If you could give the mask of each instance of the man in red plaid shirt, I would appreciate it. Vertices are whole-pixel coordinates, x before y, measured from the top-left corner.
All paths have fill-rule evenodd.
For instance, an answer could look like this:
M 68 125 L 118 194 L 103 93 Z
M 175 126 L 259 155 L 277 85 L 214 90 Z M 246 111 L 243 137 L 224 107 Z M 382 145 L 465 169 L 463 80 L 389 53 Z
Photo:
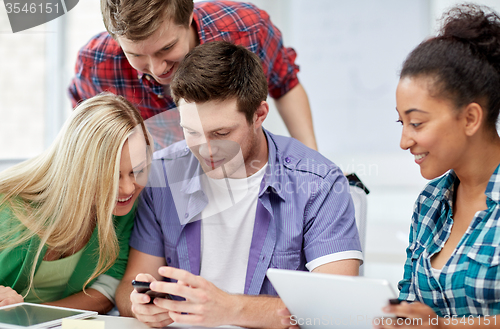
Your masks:
M 179 63 L 190 50 L 199 44 L 217 40 L 223 40 L 243 45 L 260 57 L 269 84 L 269 92 L 291 135 L 313 149 L 317 149 L 308 97 L 297 77 L 298 67 L 294 62 L 297 55 L 293 49 L 284 47 L 280 31 L 273 25 L 267 13 L 248 3 L 224 1 L 205 2 L 193 4 L 193 0 L 100 0 L 103 18 L 107 31 L 93 37 L 79 52 L 75 69 L 75 75 L 68 90 L 73 106 L 83 100 L 105 91 L 124 96 L 138 108 L 144 119 L 152 118 L 148 127 L 155 137 L 159 147 L 163 148 L 183 138 L 178 111 L 165 111 L 175 108 L 170 92 L 169 84 Z

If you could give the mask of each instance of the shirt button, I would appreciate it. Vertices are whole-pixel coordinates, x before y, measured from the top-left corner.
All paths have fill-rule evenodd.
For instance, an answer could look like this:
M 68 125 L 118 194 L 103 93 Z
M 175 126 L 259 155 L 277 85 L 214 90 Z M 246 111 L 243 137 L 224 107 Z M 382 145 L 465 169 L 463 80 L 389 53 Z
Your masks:
M 291 158 L 290 157 L 286 157 L 285 160 L 286 163 L 290 163 L 291 162 Z
M 189 217 L 189 213 L 186 212 L 185 214 L 185 218 L 188 218 Z
M 141 75 L 139 74 L 137 75 L 138 79 L 141 79 Z
M 167 264 L 168 266 L 171 262 L 171 258 L 169 256 L 167 259 Z
M 160 94 L 156 95 L 159 96 L 157 97 L 161 99 L 164 98 L 164 96 Z
M 149 81 L 151 79 L 149 75 L 146 75 L 146 79 Z

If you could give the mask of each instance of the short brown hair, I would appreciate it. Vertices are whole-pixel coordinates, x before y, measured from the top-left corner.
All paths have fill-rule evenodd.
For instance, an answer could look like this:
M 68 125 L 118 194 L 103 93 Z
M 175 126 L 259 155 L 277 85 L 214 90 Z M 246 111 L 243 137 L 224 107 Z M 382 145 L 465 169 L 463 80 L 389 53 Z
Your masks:
M 232 99 L 237 99 L 238 111 L 244 113 L 248 123 L 252 123 L 255 111 L 267 97 L 267 81 L 259 57 L 242 46 L 223 41 L 214 41 L 197 46 L 189 52 L 179 66 L 173 78 L 171 85 L 171 91 L 173 98 L 178 106 L 180 98 L 188 102 L 202 103 L 210 101 L 222 101 Z
M 139 41 L 144 40 L 151 36 L 161 25 L 167 19 L 172 19 L 175 24 L 189 27 L 190 22 L 189 18 L 194 8 L 193 0 L 101 0 L 101 9 L 104 24 L 109 34 L 114 38 L 121 36 L 133 41 Z

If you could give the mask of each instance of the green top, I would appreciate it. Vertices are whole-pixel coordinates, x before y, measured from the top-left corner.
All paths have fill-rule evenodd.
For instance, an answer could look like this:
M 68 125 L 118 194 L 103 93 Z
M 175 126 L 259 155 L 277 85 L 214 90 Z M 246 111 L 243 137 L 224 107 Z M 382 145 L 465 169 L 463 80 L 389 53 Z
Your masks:
M 35 235 L 32 239 L 24 243 L 11 248 L 5 249 L 0 251 L 0 285 L 12 287 L 16 292 L 21 293 L 25 291 L 29 285 L 29 276 L 40 241 L 39 237 Z M 90 278 L 97 264 L 99 251 L 98 234 L 97 226 L 89 241 L 81 251 L 81 256 L 69 278 L 68 282 L 61 296 L 61 299 L 82 291 L 84 285 L 88 278 Z M 128 243 L 133 225 L 136 207 L 134 207 L 131 212 L 124 216 L 114 216 L 114 224 L 119 246 L 119 255 L 112 267 L 104 273 L 119 280 L 123 277 L 127 264 L 129 248 Z M 4 205 L 0 211 L 0 229 L 8 227 L 17 220 L 13 215 L 10 207 Z M 45 245 L 37 262 L 36 271 L 39 269 L 47 248 Z M 86 287 L 88 287 L 96 280 L 94 280 Z
M 34 289 L 30 289 L 28 294 L 24 299 L 25 302 L 37 303 L 50 302 L 59 300 L 64 292 L 67 284 L 79 261 L 84 250 L 82 249 L 74 254 L 64 258 L 52 261 L 42 261 L 35 274 L 33 281 L 33 287 L 37 287 Z M 26 289 L 20 294 L 24 296 L 28 290 Z

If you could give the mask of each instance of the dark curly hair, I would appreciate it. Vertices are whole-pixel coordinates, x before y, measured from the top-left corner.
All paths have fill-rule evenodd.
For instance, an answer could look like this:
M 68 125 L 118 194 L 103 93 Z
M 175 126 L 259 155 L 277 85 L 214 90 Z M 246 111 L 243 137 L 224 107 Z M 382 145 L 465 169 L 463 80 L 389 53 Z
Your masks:
M 485 124 L 487 128 L 495 131 L 500 108 L 500 16 L 487 7 L 470 4 L 464 4 L 453 8 L 442 17 L 443 24 L 437 36 L 423 42 L 412 51 L 405 60 L 399 78 L 410 77 L 423 77 L 432 79 L 428 92 L 434 97 L 441 97 L 451 100 L 458 110 L 475 101 L 485 109 Z

